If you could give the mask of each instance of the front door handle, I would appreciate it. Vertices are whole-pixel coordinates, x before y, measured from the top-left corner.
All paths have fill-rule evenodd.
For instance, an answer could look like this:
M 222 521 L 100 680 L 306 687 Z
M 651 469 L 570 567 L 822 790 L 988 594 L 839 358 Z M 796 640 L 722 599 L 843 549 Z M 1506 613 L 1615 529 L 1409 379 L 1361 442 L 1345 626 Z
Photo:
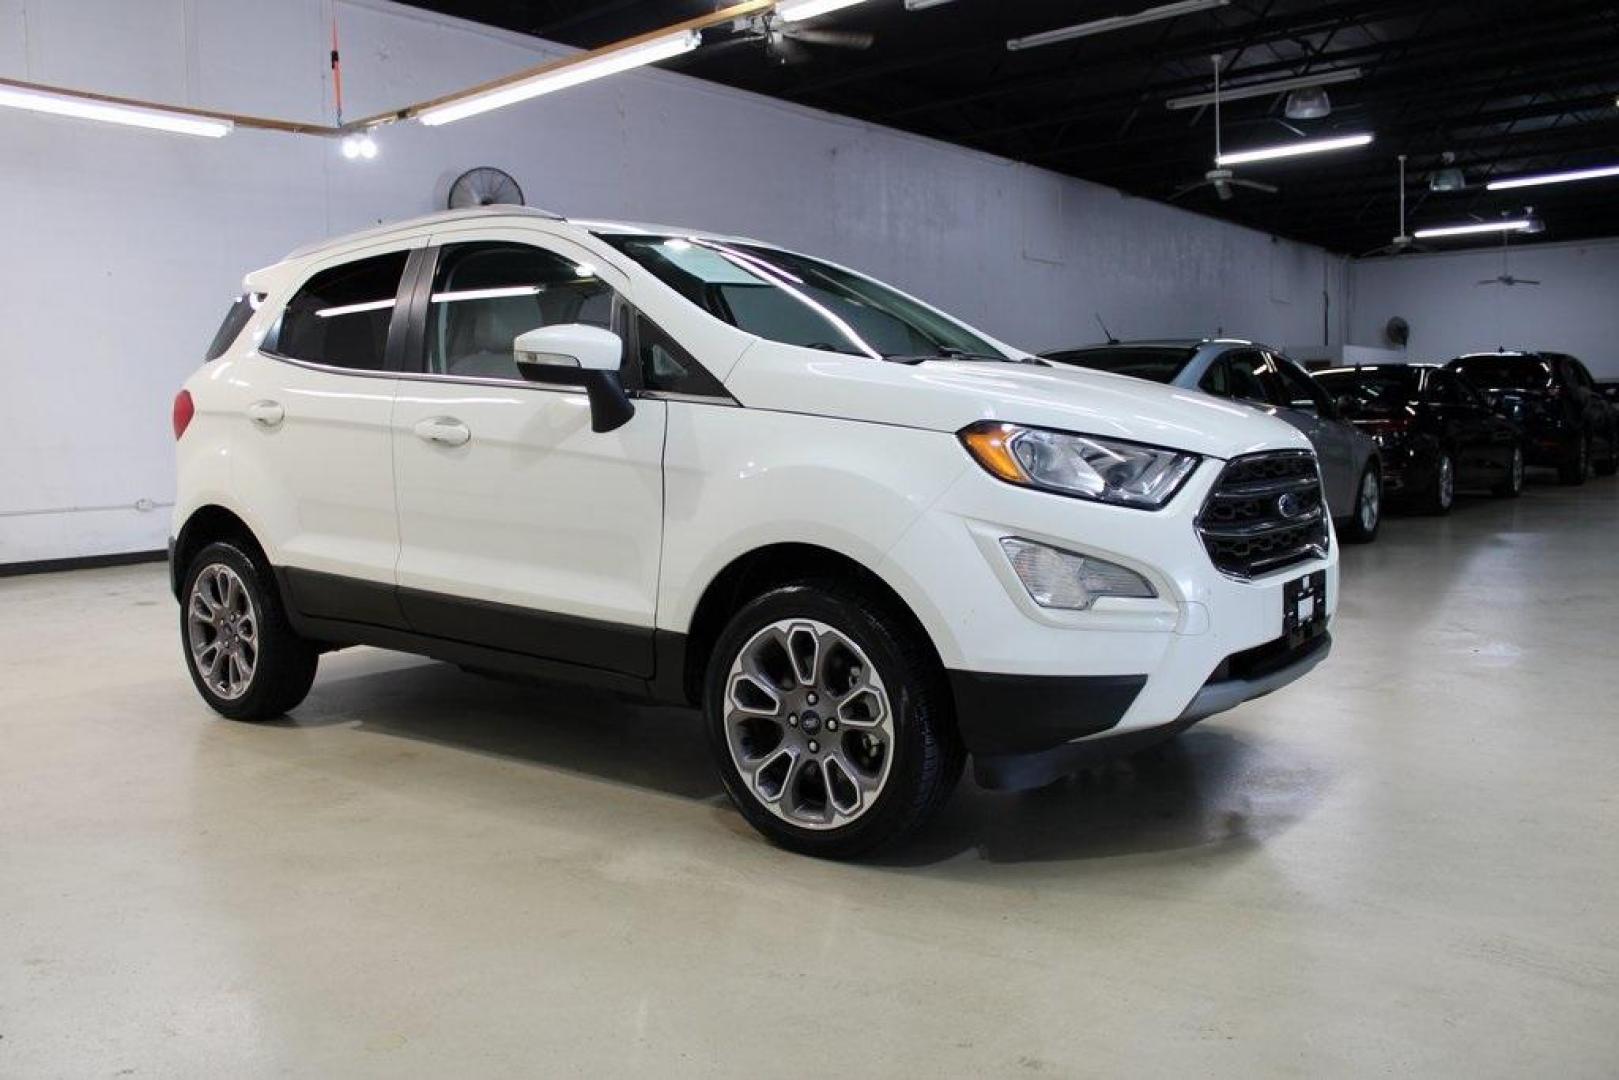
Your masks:
M 448 446 L 460 446 L 466 444 L 471 438 L 470 428 L 456 418 L 447 416 L 439 416 L 420 420 L 414 426 L 415 435 L 424 440 Z
M 264 428 L 274 428 L 281 424 L 285 416 L 285 410 L 280 403 L 270 400 L 259 400 L 247 406 L 246 413 L 253 423 Z

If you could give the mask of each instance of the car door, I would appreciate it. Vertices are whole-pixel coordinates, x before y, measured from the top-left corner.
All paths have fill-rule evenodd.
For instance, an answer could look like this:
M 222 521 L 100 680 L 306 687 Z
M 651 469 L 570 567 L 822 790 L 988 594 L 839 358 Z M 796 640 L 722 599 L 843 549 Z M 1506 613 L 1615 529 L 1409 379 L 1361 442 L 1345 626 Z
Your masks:
M 1269 352 L 1268 357 L 1276 374 L 1284 399 L 1279 415 L 1305 432 L 1316 449 L 1328 489 L 1328 498 L 1335 516 L 1345 516 L 1354 512 L 1361 471 L 1368 451 L 1362 442 L 1367 438 L 1339 417 L 1329 395 L 1296 363 L 1280 353 Z
M 663 518 L 662 456 L 667 406 L 660 400 L 638 399 L 630 422 L 608 433 L 592 432 L 589 400 L 581 389 L 531 383 L 521 378 L 512 356 L 516 336 L 542 326 L 582 322 L 624 333 L 621 296 L 628 279 L 572 242 L 527 230 L 499 229 L 436 235 L 413 295 L 407 372 L 396 400 L 392 423 L 400 541 L 397 575 L 401 607 L 412 630 L 425 634 L 642 677 L 652 675 L 654 618 Z
M 1427 372 L 1426 391 L 1428 407 L 1439 419 L 1445 445 L 1451 448 L 1455 460 L 1458 484 L 1492 486 L 1510 461 L 1510 450 L 1502 447 L 1494 436 L 1495 420 L 1483 403 L 1461 381 L 1459 377 L 1447 371 L 1436 369 Z
M 398 302 L 415 249 L 425 246 L 425 238 L 347 253 L 312 265 L 255 351 L 242 357 L 228 372 L 244 405 L 240 433 L 233 441 L 232 481 L 259 537 L 283 575 L 293 606 L 307 616 L 399 625 L 393 594 L 398 545 L 393 477 L 391 418 L 404 325 Z

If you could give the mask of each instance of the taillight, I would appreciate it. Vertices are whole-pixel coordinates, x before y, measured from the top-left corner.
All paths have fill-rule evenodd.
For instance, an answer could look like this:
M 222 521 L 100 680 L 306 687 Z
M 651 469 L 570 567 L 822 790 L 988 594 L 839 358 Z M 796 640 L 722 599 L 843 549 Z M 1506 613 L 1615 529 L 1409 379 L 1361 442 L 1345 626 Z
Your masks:
M 172 423 L 175 440 L 181 438 L 192 420 L 195 413 L 195 406 L 189 391 L 183 389 L 175 396 L 172 409 Z

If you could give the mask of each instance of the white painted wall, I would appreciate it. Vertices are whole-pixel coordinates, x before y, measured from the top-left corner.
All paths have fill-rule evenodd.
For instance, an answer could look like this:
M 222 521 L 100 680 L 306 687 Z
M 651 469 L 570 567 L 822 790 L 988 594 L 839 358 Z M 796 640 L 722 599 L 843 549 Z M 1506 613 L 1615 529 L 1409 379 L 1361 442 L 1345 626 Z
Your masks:
M 173 390 L 197 362 L 243 272 L 317 237 L 440 208 L 450 178 L 470 165 L 496 164 L 517 176 L 532 203 L 577 216 L 619 216 L 742 232 L 855 265 L 934 301 L 1003 338 L 1037 349 L 1097 340 L 1094 311 L 1120 336 L 1201 334 L 1217 330 L 1281 342 L 1314 342 L 1342 326 L 1343 263 L 1323 252 L 992 157 L 660 72 L 646 70 L 435 130 L 409 124 L 382 131 L 379 161 L 348 163 L 329 142 L 242 130 L 222 140 L 194 140 L 6 111 L 0 118 L 0 394 L 9 436 L 0 455 L 0 563 L 162 547 L 173 485 L 168 412 Z M 349 116 L 369 114 L 521 68 L 549 55 L 540 42 L 369 0 L 0 0 L 0 74 L 85 89 L 292 118 L 328 119 L 327 29 L 335 9 L 341 25 Z
M 1411 359 L 1442 360 L 1464 352 L 1505 348 L 1544 348 L 1579 356 L 1597 378 L 1619 379 L 1619 240 L 1560 244 L 1550 243 L 1509 249 L 1506 266 L 1512 276 L 1541 281 L 1541 286 L 1477 285 L 1503 272 L 1500 248 L 1363 260 L 1350 265 L 1350 341 L 1370 345 L 1384 345 L 1383 329 L 1391 315 L 1404 316 L 1412 328 L 1407 354 Z

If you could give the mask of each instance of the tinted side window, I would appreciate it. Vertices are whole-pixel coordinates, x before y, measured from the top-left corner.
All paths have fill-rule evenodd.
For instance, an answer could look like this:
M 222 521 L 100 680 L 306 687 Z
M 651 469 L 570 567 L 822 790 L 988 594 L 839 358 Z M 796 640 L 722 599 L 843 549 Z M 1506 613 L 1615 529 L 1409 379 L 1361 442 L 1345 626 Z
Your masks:
M 1230 385 L 1228 396 L 1247 401 L 1276 404 L 1282 404 L 1284 399 L 1262 353 L 1250 351 L 1240 351 L 1227 354 L 1223 362 L 1227 365 Z
M 475 242 L 444 246 L 439 256 L 426 318 L 427 371 L 440 374 L 478 378 L 520 379 L 513 355 L 514 339 L 527 331 L 546 326 L 576 323 L 611 329 L 614 291 L 588 267 L 541 248 L 509 242 Z
M 642 315 L 637 322 L 637 338 L 643 385 L 646 389 L 676 393 L 710 396 L 725 396 L 725 389 L 696 359 L 665 332 Z
M 1229 372 L 1225 359 L 1217 359 L 1206 371 L 1199 383 L 1199 387 L 1202 391 L 1216 396 L 1228 398 L 1232 396 Z
M 1444 405 L 1461 405 L 1471 403 L 1469 396 L 1465 393 L 1458 379 L 1447 372 L 1433 371 L 1428 374 L 1430 391 L 1428 396 L 1431 401 Z
M 387 335 L 401 278 L 409 253 L 400 251 L 347 263 L 319 272 L 308 280 L 289 301 L 265 348 L 287 357 L 349 369 L 375 371 L 384 369 Z
M 1319 389 L 1312 379 L 1291 361 L 1279 357 L 1274 360 L 1274 369 L 1278 374 L 1285 404 L 1292 408 L 1327 415 L 1331 412 L 1325 393 Z

